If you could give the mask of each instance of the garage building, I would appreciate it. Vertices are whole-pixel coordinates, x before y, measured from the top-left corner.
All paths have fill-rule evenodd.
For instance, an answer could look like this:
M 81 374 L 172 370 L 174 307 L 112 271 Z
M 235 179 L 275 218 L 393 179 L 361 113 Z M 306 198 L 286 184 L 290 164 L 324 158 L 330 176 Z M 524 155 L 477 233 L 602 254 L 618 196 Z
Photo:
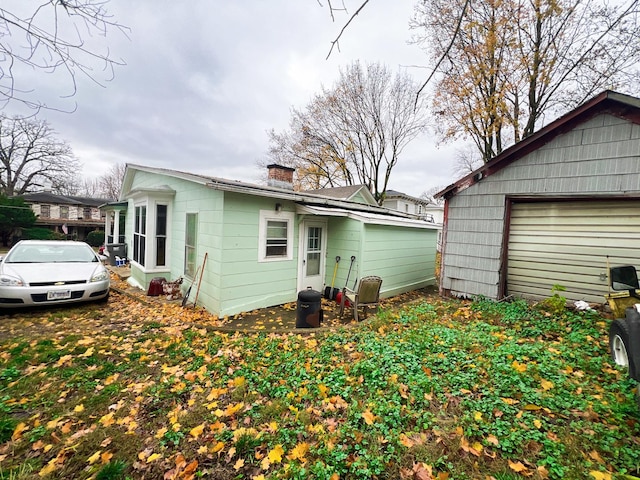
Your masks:
M 640 270 L 640 99 L 610 91 L 606 91 L 512 147 L 438 194 L 445 199 L 444 239 L 440 286 L 442 294 L 465 297 L 483 296 L 498 300 L 511 295 L 533 299 L 549 297 L 555 284 L 567 289 L 562 294 L 569 299 L 601 303 L 608 292 L 608 265 L 634 265 Z

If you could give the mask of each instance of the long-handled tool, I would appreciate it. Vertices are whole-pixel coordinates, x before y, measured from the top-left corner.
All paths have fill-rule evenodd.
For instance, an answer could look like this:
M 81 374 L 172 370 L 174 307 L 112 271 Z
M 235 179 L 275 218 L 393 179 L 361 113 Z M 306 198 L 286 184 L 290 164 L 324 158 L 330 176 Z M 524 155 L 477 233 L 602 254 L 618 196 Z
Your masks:
M 186 307 L 190 293 L 196 278 L 197 278 L 200 270 L 200 266 L 198 266 L 196 270 L 195 274 L 190 285 L 187 289 L 183 297 L 182 302 L 182 307 Z
M 345 286 L 343 288 L 341 292 L 336 295 L 336 301 L 340 303 L 340 310 L 339 315 L 342 316 L 346 300 L 346 289 L 348 284 L 351 271 L 356 258 L 355 256 L 351 256 L 351 261 L 347 277 L 345 282 Z
M 198 283 L 196 294 L 194 301 L 194 307 L 196 306 L 199 292 L 200 291 L 200 287 L 204 273 L 206 263 L 208 256 L 208 252 L 205 252 L 205 253 L 202 266 L 200 273 L 200 277 Z
M 340 256 L 336 256 L 336 261 L 333 274 L 332 281 L 330 286 L 326 286 L 324 292 L 324 298 L 329 299 L 334 299 L 337 292 L 337 289 L 334 288 L 334 285 L 340 259 Z
M 199 278 L 194 305 L 197 300 L 198 293 L 200 288 L 200 282 L 201 282 L 207 257 L 208 257 L 208 252 L 205 252 L 203 263 L 197 267 L 195 274 L 190 285 L 185 293 L 183 297 L 182 304 L 183 308 L 187 305 L 189 296 L 193 286 L 197 278 Z

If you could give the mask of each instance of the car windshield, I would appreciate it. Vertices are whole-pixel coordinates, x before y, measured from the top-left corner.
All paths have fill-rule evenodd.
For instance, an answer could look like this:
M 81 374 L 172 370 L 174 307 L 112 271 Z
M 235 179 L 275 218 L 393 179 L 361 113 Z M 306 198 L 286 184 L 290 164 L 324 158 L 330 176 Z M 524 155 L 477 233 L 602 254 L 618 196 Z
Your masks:
M 32 245 L 20 245 L 15 247 L 7 256 L 5 263 L 76 263 L 99 262 L 98 258 L 88 246 L 80 245 Z

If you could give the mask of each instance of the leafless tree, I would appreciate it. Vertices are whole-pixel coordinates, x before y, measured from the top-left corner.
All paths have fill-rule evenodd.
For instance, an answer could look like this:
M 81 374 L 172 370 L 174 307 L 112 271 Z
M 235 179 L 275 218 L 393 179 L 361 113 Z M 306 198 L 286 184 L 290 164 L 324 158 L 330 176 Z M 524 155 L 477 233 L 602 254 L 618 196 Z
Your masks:
M 100 45 L 98 39 L 115 30 L 127 36 L 128 29 L 116 22 L 106 9 L 107 0 L 51 0 L 29 1 L 19 0 L 0 6 L 0 105 L 5 106 L 12 101 L 18 101 L 31 108 L 55 108 L 40 101 L 34 94 L 34 88 L 28 80 L 34 70 L 50 74 L 60 74 L 66 77 L 67 90 L 60 93 L 60 97 L 71 97 L 76 93 L 78 77 L 83 76 L 99 84 L 112 78 L 116 66 L 125 64 L 124 60 L 113 57 L 107 47 Z
M 444 186 L 434 186 L 427 190 L 422 193 L 419 198 L 429 201 L 429 203 L 440 206 L 444 204 L 444 198 L 435 198 L 435 194 L 444 189 Z
M 8 196 L 19 195 L 40 189 L 48 188 L 57 193 L 64 193 L 66 189 L 75 184 L 75 178 L 79 168 L 79 163 L 73 155 L 71 147 L 65 142 L 57 138 L 54 131 L 46 121 L 41 121 L 31 118 L 15 117 L 11 118 L 0 115 L 0 193 Z
M 100 183 L 99 179 L 95 178 L 84 178 L 80 183 L 77 195 L 80 196 L 92 198 L 101 198 Z
M 108 172 L 98 178 L 99 190 L 101 197 L 115 200 L 119 199 L 122 185 L 126 169 L 126 165 L 123 163 L 112 164 Z
M 483 162 L 477 149 L 471 145 L 465 145 L 467 146 L 456 149 L 455 156 L 455 162 L 453 172 L 455 176 L 462 177 L 474 171 L 481 166 L 482 166 Z
M 405 146 L 425 129 L 427 124 L 423 108 L 414 109 L 414 94 L 417 86 L 408 75 L 399 73 L 393 76 L 389 69 L 379 64 L 369 64 L 364 68 L 357 61 L 340 72 L 339 79 L 330 90 L 323 87 L 321 93 L 315 96 L 304 110 L 293 109 L 289 130 L 282 133 L 270 132 L 270 159 L 278 163 L 295 167 L 300 188 L 319 188 L 329 186 L 363 184 L 367 186 L 378 202 L 382 201 L 393 169 L 398 162 Z

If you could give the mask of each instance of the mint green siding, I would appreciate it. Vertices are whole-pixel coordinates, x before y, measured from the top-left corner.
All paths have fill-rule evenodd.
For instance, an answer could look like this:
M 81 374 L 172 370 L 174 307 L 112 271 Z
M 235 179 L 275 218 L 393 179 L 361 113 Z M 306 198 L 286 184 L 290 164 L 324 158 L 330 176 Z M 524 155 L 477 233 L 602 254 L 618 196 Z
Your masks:
M 435 268 L 437 229 L 426 230 L 417 228 L 407 228 L 383 225 L 366 224 L 364 228 L 366 237 L 362 245 L 362 262 L 358 271 L 360 277 L 371 275 L 380 276 L 383 280 L 381 296 L 387 297 L 435 284 Z
M 359 278 L 369 275 L 377 275 L 384 279 L 381 292 L 382 297 L 387 297 L 435 284 L 435 264 L 438 229 L 430 229 L 368 224 L 352 219 L 332 218 L 329 223 L 329 238 L 327 256 L 326 284 L 330 285 L 337 254 L 341 257 L 335 284 L 339 288 L 344 287 L 349 270 L 351 255 L 356 256 L 349 280 L 348 288 L 353 288 Z
M 132 261 L 131 282 L 146 290 L 152 278 L 161 276 L 171 281 L 184 276 L 183 292 L 193 283 L 190 300 L 194 300 L 200 274 L 193 278 L 185 277 L 185 255 L 186 215 L 192 213 L 197 214 L 197 266 L 201 266 L 206 253 L 207 259 L 198 295 L 198 304 L 220 317 L 297 300 L 301 259 L 299 231 L 304 220 L 318 220 L 326 223 L 327 234 L 325 284 L 331 285 L 336 255 L 342 257 L 334 286 L 345 287 L 351 256 L 356 256 L 348 286 L 353 287 L 356 280 L 366 275 L 380 275 L 383 279 L 382 296 L 389 296 L 433 284 L 435 280 L 435 258 L 437 229 L 415 222 L 412 227 L 397 225 L 380 225 L 365 217 L 302 214 L 297 211 L 299 205 L 293 201 L 212 188 L 197 176 L 192 180 L 175 175 L 133 169 L 127 181 L 128 206 L 125 232 L 129 258 L 132 258 L 135 206 L 141 204 L 151 205 L 160 197 L 159 203 L 168 204 L 167 265 L 154 269 L 151 265 L 141 266 Z M 275 216 L 275 203 L 280 203 L 283 217 L 291 220 L 290 258 L 261 260 L 261 211 Z M 148 221 L 147 248 L 154 243 L 152 221 Z
M 275 200 L 233 193 L 225 193 L 224 234 L 222 245 L 221 272 L 221 312 L 235 313 L 288 302 L 296 299 L 298 233 L 297 222 L 293 222 L 293 258 L 266 262 L 259 262 L 260 210 L 274 211 Z M 294 211 L 294 204 L 281 201 L 283 211 Z

